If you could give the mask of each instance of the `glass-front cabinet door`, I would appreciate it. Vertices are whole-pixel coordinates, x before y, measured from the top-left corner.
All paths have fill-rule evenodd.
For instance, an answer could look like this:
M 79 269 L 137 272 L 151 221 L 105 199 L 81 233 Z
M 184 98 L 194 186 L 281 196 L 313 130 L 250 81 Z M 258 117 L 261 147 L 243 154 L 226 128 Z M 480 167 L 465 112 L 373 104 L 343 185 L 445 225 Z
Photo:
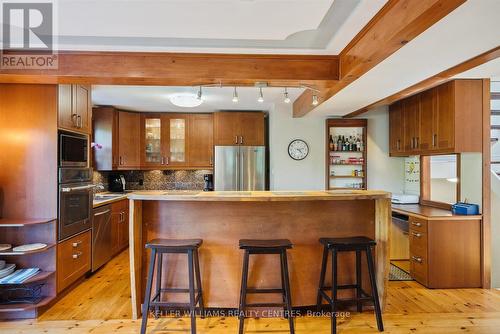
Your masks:
M 158 115 L 143 115 L 142 126 L 143 146 L 142 161 L 145 166 L 155 167 L 159 167 L 165 165 L 165 158 L 163 153 L 164 149 L 164 134 L 162 130 L 162 118 Z
M 179 166 L 187 164 L 187 125 L 188 121 L 187 116 L 183 115 L 177 115 L 173 114 L 168 116 L 168 122 L 169 142 L 167 156 L 168 154 L 168 166 Z

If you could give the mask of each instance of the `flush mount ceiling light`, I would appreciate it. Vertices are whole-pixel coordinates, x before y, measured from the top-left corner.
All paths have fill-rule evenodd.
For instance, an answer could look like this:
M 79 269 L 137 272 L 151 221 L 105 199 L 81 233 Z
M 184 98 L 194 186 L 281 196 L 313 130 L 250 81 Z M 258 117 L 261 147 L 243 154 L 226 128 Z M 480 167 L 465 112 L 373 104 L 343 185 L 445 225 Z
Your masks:
M 257 100 L 259 103 L 263 103 L 264 102 L 263 93 L 262 87 L 260 87 L 259 90 L 259 96 Z
M 284 103 L 288 103 L 287 104 L 291 102 L 290 97 L 289 99 L 289 95 L 287 91 L 287 89 L 285 86 L 284 95 Z
M 232 102 L 236 103 L 239 101 L 238 92 L 237 94 L 237 89 L 238 88 L 234 87 L 233 98 L 232 97 Z
M 199 106 L 203 103 L 203 99 L 201 98 L 200 94 L 196 95 L 192 93 L 177 93 L 179 94 L 174 94 L 169 96 L 169 98 L 170 102 L 176 106 L 186 108 L 191 108 Z

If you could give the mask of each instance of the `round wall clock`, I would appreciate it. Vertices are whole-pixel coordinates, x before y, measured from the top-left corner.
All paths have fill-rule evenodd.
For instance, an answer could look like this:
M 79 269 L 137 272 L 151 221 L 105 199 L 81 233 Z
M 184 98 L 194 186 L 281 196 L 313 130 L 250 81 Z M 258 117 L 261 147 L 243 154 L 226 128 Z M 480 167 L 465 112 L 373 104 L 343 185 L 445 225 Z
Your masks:
M 298 161 L 298 160 L 302 160 L 306 158 L 309 152 L 309 148 L 306 142 L 300 139 L 296 139 L 292 141 L 291 141 L 288 147 L 288 153 L 291 158 Z

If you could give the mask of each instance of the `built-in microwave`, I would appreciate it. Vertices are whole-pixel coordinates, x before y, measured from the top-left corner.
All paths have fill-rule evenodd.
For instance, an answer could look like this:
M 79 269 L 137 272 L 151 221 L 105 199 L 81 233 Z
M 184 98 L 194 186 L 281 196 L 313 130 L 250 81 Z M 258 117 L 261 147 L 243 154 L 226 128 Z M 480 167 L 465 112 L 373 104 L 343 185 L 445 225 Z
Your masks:
M 60 131 L 58 140 L 59 146 L 59 167 L 88 167 L 88 144 L 89 140 L 87 135 L 83 135 Z

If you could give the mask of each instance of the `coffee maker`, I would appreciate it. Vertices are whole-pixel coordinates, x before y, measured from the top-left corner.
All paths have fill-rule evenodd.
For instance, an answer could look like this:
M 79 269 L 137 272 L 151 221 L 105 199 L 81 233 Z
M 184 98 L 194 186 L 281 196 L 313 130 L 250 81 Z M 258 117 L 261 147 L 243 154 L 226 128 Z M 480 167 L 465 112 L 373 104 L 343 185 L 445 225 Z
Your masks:
M 110 173 L 108 179 L 109 191 L 112 192 L 117 192 L 122 193 L 125 191 L 126 187 L 126 183 L 124 175 L 116 173 Z
M 204 189 L 202 190 L 207 191 L 213 191 L 214 189 L 213 178 L 213 174 L 204 174 L 204 184 L 205 182 Z

